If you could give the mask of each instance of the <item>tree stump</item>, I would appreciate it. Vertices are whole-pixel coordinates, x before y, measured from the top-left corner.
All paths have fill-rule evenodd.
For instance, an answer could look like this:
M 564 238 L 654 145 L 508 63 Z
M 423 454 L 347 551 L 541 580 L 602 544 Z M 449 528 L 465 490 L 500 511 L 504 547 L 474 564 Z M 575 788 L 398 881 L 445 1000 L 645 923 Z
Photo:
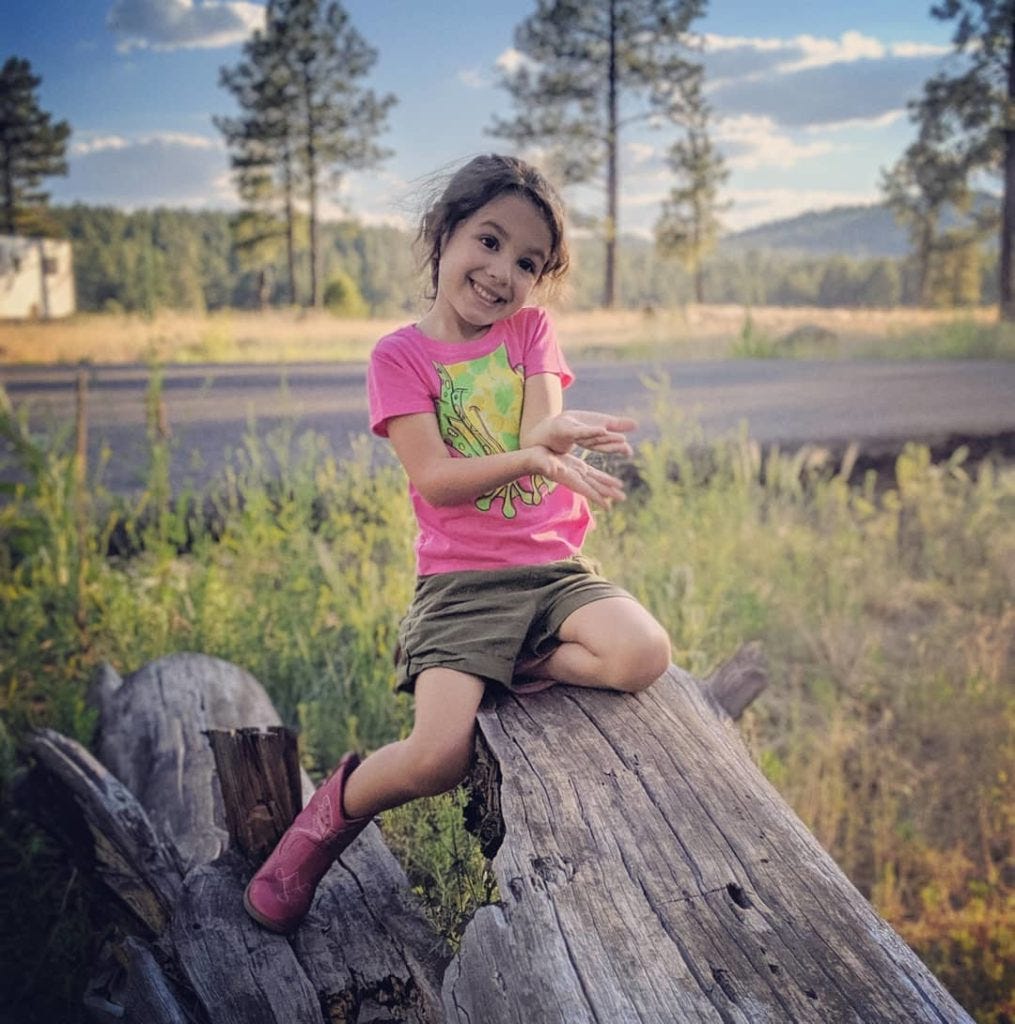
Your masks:
M 303 806 L 301 779 L 295 734 L 280 727 L 270 727 L 265 730 L 250 728 L 235 730 L 208 730 L 207 735 L 211 747 L 223 800 L 228 833 L 233 844 L 250 863 L 258 866 L 264 862 Z
M 242 891 L 253 869 L 239 852 L 228 848 L 227 819 L 207 733 L 215 730 L 278 729 L 280 721 L 263 689 L 248 673 L 226 662 L 192 653 L 161 658 L 123 680 L 106 667 L 92 691 L 100 711 L 99 761 L 73 741 L 50 731 L 39 732 L 29 744 L 36 763 L 20 786 L 20 798 L 67 847 L 72 856 L 101 887 L 125 937 L 106 957 L 87 999 L 92 1019 L 157 1024 L 199 1021 L 211 1024 L 351 1024 L 370 1021 L 400 1021 L 431 1024 L 442 1020 L 439 983 L 448 955 L 444 944 L 414 906 L 405 876 L 374 825 L 369 826 L 325 876 L 306 922 L 291 940 L 266 931 L 249 919 L 242 907 Z M 311 781 L 302 773 L 304 796 L 313 792 Z

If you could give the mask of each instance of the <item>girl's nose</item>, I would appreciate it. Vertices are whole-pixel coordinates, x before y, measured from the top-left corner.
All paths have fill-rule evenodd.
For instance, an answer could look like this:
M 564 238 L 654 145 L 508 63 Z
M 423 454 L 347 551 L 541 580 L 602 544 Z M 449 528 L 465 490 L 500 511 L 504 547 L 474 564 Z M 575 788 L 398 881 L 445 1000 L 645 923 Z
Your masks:
M 493 255 L 488 266 L 488 271 L 492 279 L 501 284 L 507 283 L 510 278 L 510 260 L 500 253 Z

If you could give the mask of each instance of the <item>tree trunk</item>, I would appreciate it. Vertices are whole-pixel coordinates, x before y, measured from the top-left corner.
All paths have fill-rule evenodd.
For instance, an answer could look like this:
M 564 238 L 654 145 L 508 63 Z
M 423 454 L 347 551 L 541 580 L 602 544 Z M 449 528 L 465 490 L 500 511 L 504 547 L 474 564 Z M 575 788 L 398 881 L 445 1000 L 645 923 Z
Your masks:
M 319 277 L 318 209 L 319 163 L 317 148 L 317 115 L 314 108 L 314 85 L 305 62 L 303 68 L 303 102 L 305 106 L 305 135 L 304 154 L 309 224 L 310 300 L 310 308 L 317 309 L 321 304 L 321 291 Z
M 2 166 L 3 214 L 2 233 L 14 236 L 17 232 L 15 197 L 15 188 L 13 170 L 11 158 L 5 154 Z
M 486 776 L 474 780 L 476 819 L 491 848 L 502 901 L 476 913 L 444 978 L 444 1008 L 449 1022 L 495 1024 L 751 1022 L 972 1022 L 905 944 L 877 915 L 752 764 L 730 720 L 711 695 L 727 696 L 734 711 L 758 688 L 757 665 L 712 677 L 707 694 L 695 680 L 675 667 L 639 697 L 562 686 L 524 699 L 510 698 L 480 714 Z
M 639 696 L 561 686 L 523 698 L 505 696 L 481 710 L 468 820 L 493 860 L 501 901 L 476 912 L 450 965 L 441 942 L 411 908 L 403 875 L 371 825 L 326 876 L 308 919 L 288 941 L 253 924 L 241 908 L 241 894 L 251 867 L 226 844 L 225 816 L 205 730 L 279 724 L 259 684 L 236 666 L 194 654 L 162 658 L 122 682 L 108 669 L 94 688 L 101 710 L 100 752 L 119 779 L 70 739 L 42 732 L 31 744 L 37 762 L 21 792 L 102 885 L 127 937 L 118 944 L 114 974 L 91 1004 L 94 1019 L 180 1024 L 187 1021 L 257 1024 L 407 1021 L 458 1024 L 629 1022 L 641 1024 L 830 1022 L 971 1024 L 970 1019 L 850 883 L 753 765 L 732 722 L 766 683 L 764 661 L 752 646 L 701 684 L 675 667 Z
M 1015 322 L 1015 125 L 1011 122 L 1015 108 L 1015 27 L 1010 31 L 1008 64 L 1007 103 L 1008 116 L 1003 134 L 1004 140 L 1004 176 L 1000 246 L 1000 319 L 1006 322 Z
M 286 256 L 288 300 L 290 306 L 296 305 L 297 298 L 295 258 L 295 230 L 294 185 L 290 144 L 287 140 L 283 162 L 284 200 L 284 214 L 286 226 Z
M 612 309 L 616 302 L 616 260 L 618 213 L 618 95 L 617 34 L 615 0 L 609 0 L 609 50 L 607 76 L 607 164 L 606 179 L 607 211 L 605 227 L 605 274 L 603 300 L 603 308 Z
M 404 874 L 371 824 L 326 875 L 307 920 L 291 940 L 258 927 L 242 909 L 242 892 L 252 868 L 236 850 L 227 850 L 226 818 L 206 730 L 279 726 L 278 717 L 260 684 L 236 666 L 200 655 L 182 654 L 162 658 L 123 680 L 107 667 L 93 689 L 100 711 L 100 762 L 75 742 L 45 730 L 30 742 L 36 765 L 20 785 L 20 798 L 60 840 L 105 894 L 103 905 L 120 924 L 121 939 L 105 960 L 105 974 L 86 997 L 93 1019 L 157 1024 L 196 1021 L 211 1024 L 332 1024 L 392 1020 L 431 1024 L 441 1020 L 439 985 L 447 956 L 443 942 L 415 910 Z M 304 797 L 313 790 L 303 773 Z

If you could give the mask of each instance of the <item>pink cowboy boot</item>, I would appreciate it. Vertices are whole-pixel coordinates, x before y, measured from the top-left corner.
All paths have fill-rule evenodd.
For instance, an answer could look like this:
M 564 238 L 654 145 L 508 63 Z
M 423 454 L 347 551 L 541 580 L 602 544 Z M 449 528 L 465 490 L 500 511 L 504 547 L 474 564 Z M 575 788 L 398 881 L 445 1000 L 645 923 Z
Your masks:
M 360 762 L 356 753 L 346 753 L 329 779 L 316 791 L 307 805 L 297 816 L 266 861 L 250 881 L 244 894 L 244 907 L 253 919 L 272 931 L 283 933 L 293 930 L 308 912 L 318 883 L 331 865 L 371 820 L 368 816 L 353 819 L 345 818 L 342 796 L 347 778 Z

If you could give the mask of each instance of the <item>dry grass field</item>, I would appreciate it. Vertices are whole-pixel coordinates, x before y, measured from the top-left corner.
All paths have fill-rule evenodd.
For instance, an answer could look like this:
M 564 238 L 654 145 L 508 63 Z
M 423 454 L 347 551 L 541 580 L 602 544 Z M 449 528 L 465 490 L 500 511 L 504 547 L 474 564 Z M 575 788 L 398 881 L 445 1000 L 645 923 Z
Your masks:
M 739 306 L 693 305 L 677 310 L 557 311 L 554 317 L 565 349 L 571 355 L 596 354 L 618 358 L 666 357 L 700 359 L 740 356 L 874 356 L 913 355 L 914 340 L 952 330 L 990 330 L 996 323 L 995 311 L 874 310 L 760 307 L 749 310 Z M 46 322 L 0 322 L 0 364 L 122 363 L 293 362 L 365 359 L 377 338 L 409 318 L 342 320 L 325 313 L 286 310 L 224 311 L 206 315 L 166 311 L 148 319 L 138 315 L 80 314 L 66 320 Z

